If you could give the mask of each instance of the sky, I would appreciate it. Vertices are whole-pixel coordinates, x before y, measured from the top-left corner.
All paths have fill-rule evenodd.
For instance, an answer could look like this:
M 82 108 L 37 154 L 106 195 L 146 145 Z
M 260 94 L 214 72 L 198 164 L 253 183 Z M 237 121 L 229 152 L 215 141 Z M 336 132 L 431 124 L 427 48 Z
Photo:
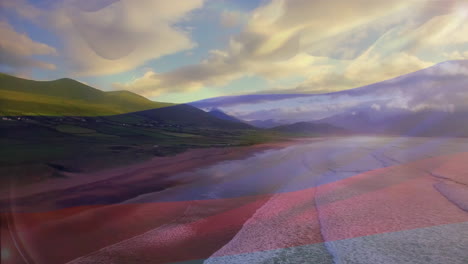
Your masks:
M 294 93 L 323 93 L 350 89 L 386 80 L 425 68 L 444 61 L 468 59 L 468 0 L 394 0 L 390 1 L 358 0 L 313 1 L 307 0 L 186 0 L 180 1 L 148 0 L 2 0 L 0 7 L 0 71 L 29 79 L 48 80 L 69 77 L 103 90 L 128 90 L 158 101 L 182 103 L 224 95 Z

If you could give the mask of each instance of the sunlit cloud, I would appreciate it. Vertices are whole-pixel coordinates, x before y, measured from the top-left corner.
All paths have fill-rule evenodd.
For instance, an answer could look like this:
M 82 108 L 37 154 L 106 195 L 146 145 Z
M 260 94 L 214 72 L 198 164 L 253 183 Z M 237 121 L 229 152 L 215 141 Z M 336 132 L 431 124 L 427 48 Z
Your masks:
M 32 57 L 35 55 L 57 55 L 55 48 L 51 47 L 46 44 L 34 41 L 25 34 L 17 32 L 15 30 L 11 25 L 4 21 L 0 21 L 0 64 L 14 71 L 22 71 L 37 68 L 51 70 L 55 69 L 55 65 L 50 63 L 44 62 Z
M 160 0 L 143 0 L 139 1 L 121 0 L 80 1 L 76 0 L 55 1 L 47 8 L 30 4 L 24 0 L 2 2 L 2 8 L 12 10 L 22 17 L 53 32 L 61 40 L 60 46 L 54 47 L 62 70 L 73 77 L 113 75 L 119 73 L 129 73 L 126 77 L 108 81 L 112 88 L 130 90 L 146 96 L 153 97 L 180 93 L 205 95 L 217 89 L 213 94 L 236 94 L 235 89 L 224 89 L 238 79 L 255 77 L 264 80 L 268 87 L 241 88 L 238 92 L 267 93 L 320 93 L 350 89 L 386 80 L 425 68 L 447 60 L 468 59 L 468 9 L 466 0 L 402 0 L 386 1 L 364 0 L 313 1 L 301 0 L 279 0 L 261 1 L 259 6 L 249 11 L 231 9 L 226 4 L 218 8 L 208 8 L 212 2 L 203 0 L 170 1 Z M 209 12 L 226 32 L 205 32 L 201 22 L 203 11 Z M 190 54 L 191 64 L 179 61 L 167 69 L 154 62 L 173 54 Z M 199 46 L 198 40 L 208 33 L 223 39 L 218 47 L 211 49 Z M 191 20 L 193 13 L 197 14 L 198 24 Z M 43 64 L 35 67 L 45 68 L 50 67 Z M 140 75 L 130 79 L 135 73 Z
M 327 92 L 353 88 L 392 78 L 428 67 L 442 61 L 463 56 L 465 51 L 459 45 L 468 43 L 465 36 L 466 26 L 464 13 L 459 11 L 459 7 L 463 1 L 444 1 L 444 5 L 434 1 L 344 1 L 322 2 L 294 0 L 290 1 L 273 0 L 256 9 L 250 14 L 250 18 L 243 31 L 231 38 L 229 46 L 224 50 L 214 50 L 207 59 L 199 64 L 183 67 L 170 72 L 152 75 L 153 85 L 144 89 L 135 82 L 126 83 L 125 87 L 149 96 L 174 91 L 195 91 L 204 87 L 221 87 L 238 78 L 253 75 L 260 76 L 272 82 L 272 93 L 275 88 L 274 83 L 293 76 L 301 76 L 306 80 L 290 90 L 297 92 Z M 451 50 L 450 56 L 444 56 L 444 52 L 449 46 Z M 430 55 L 439 52 L 436 57 Z
M 64 45 L 62 52 L 66 63 L 73 75 L 81 75 L 94 76 L 119 73 L 132 70 L 148 61 L 166 55 L 190 49 L 197 45 L 190 39 L 190 33 L 176 26 L 177 22 L 186 19 L 190 12 L 202 6 L 203 0 L 168 1 L 162 0 L 143 0 L 139 1 L 117 0 L 84 1 L 68 0 L 59 2 L 46 9 L 35 8 L 25 2 L 21 1 L 15 8 L 21 14 L 55 32 L 62 40 Z

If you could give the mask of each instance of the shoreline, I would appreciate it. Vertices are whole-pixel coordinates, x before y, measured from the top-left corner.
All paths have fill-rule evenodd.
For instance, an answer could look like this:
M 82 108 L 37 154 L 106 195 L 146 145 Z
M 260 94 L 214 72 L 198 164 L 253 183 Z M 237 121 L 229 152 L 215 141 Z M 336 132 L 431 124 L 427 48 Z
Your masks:
M 148 160 L 120 167 L 105 169 L 90 173 L 64 173 L 68 177 L 64 179 L 52 179 L 42 182 L 16 188 L 12 186 L 9 190 L 0 194 L 0 199 L 3 203 L 10 199 L 15 199 L 15 207 L 24 208 L 40 208 L 50 210 L 57 209 L 56 204 L 65 199 L 72 206 L 74 201 L 78 201 L 82 196 L 113 192 L 112 189 L 121 189 L 127 186 L 132 186 L 133 192 L 123 196 L 122 200 L 126 200 L 145 193 L 135 194 L 139 187 L 145 189 L 149 183 L 154 186 L 154 191 L 172 187 L 182 183 L 165 181 L 168 177 L 177 174 L 191 171 L 216 164 L 225 161 L 244 159 L 261 152 L 274 149 L 279 149 L 304 142 L 323 140 L 323 138 L 303 138 L 299 139 L 292 139 L 276 142 L 265 143 L 248 146 L 217 148 L 190 149 L 174 156 L 154 157 Z

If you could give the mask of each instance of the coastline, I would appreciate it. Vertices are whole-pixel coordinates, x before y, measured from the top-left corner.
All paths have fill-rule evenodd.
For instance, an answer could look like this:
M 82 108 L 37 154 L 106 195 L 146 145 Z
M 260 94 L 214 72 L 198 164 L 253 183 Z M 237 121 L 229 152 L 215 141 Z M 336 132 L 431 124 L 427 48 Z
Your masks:
M 132 192 L 121 195 L 121 201 L 133 198 L 140 188 L 147 190 L 149 184 L 153 186 L 154 191 L 162 190 L 184 183 L 174 182 L 169 182 L 165 179 L 173 175 L 194 170 L 225 161 L 243 159 L 260 152 L 287 147 L 302 142 L 318 140 L 323 140 L 323 138 L 313 138 L 292 139 L 278 142 L 265 143 L 247 146 L 216 148 L 190 149 L 174 156 L 154 157 L 148 160 L 128 165 L 101 170 L 90 173 L 63 173 L 68 177 L 53 179 L 17 188 L 13 185 L 8 192 L 0 193 L 0 200 L 4 201 L 10 199 L 15 199 L 15 207 L 25 209 L 34 208 L 42 210 L 54 210 L 61 201 L 77 201 L 83 196 L 102 193 L 105 195 L 124 186 L 132 186 Z M 73 206 L 73 202 L 68 202 L 67 206 Z

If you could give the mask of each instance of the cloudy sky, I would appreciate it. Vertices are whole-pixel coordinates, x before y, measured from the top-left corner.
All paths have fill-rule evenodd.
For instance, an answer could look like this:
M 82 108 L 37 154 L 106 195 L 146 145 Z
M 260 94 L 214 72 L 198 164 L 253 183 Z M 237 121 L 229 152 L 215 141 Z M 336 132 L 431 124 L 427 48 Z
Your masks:
M 257 93 L 319 93 L 349 89 L 385 80 L 450 60 L 468 59 L 468 0 L 395 0 L 387 1 L 365 0 L 179 0 L 2 0 L 0 5 L 0 71 L 28 78 L 44 80 L 70 77 L 104 90 L 126 89 L 158 101 L 185 102 L 218 96 Z

